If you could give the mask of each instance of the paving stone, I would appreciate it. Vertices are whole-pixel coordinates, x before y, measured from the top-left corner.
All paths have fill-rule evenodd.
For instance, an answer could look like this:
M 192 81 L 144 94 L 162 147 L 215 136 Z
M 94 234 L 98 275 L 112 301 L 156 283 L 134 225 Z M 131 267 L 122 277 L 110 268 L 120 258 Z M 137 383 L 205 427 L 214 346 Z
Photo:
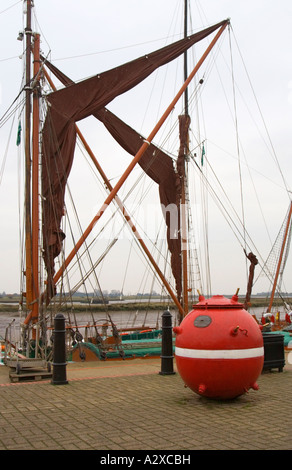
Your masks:
M 292 366 L 281 373 L 263 373 L 258 380 L 260 391 L 253 391 L 235 400 L 225 401 L 210 400 L 198 396 L 184 386 L 179 375 L 163 376 L 159 374 L 159 360 L 144 362 L 140 360 L 128 365 L 105 365 L 101 366 L 84 364 L 68 366 L 69 385 L 54 386 L 48 381 L 12 384 L 3 377 L 3 369 L 0 379 L 0 424 L 3 431 L 0 437 L 0 450 L 158 450 L 275 450 L 292 450 L 291 430 L 292 422 L 291 392 L 292 388 Z

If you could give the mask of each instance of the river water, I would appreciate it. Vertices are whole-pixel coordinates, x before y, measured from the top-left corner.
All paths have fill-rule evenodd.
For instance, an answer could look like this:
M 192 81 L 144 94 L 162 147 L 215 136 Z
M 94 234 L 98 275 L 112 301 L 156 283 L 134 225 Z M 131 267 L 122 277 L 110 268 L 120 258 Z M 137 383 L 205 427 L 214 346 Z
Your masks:
M 163 310 L 155 311 L 155 310 L 147 312 L 139 311 L 132 311 L 114 311 L 110 312 L 110 318 L 117 328 L 130 328 L 135 326 L 144 328 L 151 327 L 161 328 L 161 315 L 163 314 Z M 94 314 L 86 312 L 79 312 L 81 313 L 70 314 L 69 317 L 65 314 L 66 321 L 70 321 L 71 326 L 77 323 L 79 327 L 86 326 L 89 322 L 92 326 L 94 320 L 98 327 L 107 322 L 109 319 L 104 312 L 94 312 Z M 7 325 L 11 324 L 12 336 L 15 337 L 14 331 L 18 330 L 20 324 L 25 319 L 20 317 L 18 312 L 0 312 L 0 336 L 5 337 Z M 175 313 L 173 313 L 173 324 L 176 324 Z
M 110 312 L 110 316 L 114 324 L 119 328 L 130 328 L 135 326 L 144 328 L 151 327 L 161 328 L 161 315 L 163 314 L 163 310 L 156 311 L 154 310 L 149 310 L 148 312 L 131 310 L 127 311 L 114 311 Z M 70 314 L 70 322 L 72 326 L 76 324 L 86 326 L 89 322 L 91 325 L 95 321 L 98 327 L 109 320 L 104 312 L 95 312 L 92 314 L 87 312 L 81 313 Z M 17 336 L 17 332 L 19 329 L 19 324 L 25 319 L 20 317 L 18 312 L 0 312 L 0 336 L 5 337 L 7 325 L 11 324 L 12 336 Z M 259 322 L 266 309 L 265 307 L 258 307 L 250 310 L 250 313 L 256 316 Z M 173 327 L 177 322 L 175 311 L 171 311 L 172 315 L 172 319 Z M 283 310 L 280 310 L 280 319 L 284 319 L 285 314 Z M 66 320 L 68 320 L 67 314 L 65 316 Z

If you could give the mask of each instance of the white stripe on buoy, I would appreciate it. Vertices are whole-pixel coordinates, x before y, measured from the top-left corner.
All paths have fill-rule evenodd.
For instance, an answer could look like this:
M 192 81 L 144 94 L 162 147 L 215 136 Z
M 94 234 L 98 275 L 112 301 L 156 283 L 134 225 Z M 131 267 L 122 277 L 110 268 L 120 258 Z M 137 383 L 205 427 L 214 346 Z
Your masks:
M 194 349 L 190 349 L 175 347 L 175 355 L 188 358 L 209 359 L 241 359 L 259 357 L 264 356 L 264 347 L 246 349 L 226 350 L 212 350 Z

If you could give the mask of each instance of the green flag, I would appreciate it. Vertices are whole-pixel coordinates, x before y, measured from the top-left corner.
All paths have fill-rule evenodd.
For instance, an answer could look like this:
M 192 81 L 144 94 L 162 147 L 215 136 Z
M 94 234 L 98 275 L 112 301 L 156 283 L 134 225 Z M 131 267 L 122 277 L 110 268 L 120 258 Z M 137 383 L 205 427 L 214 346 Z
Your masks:
M 19 146 L 21 142 L 21 133 L 22 129 L 21 126 L 21 122 L 19 121 L 17 136 L 16 145 Z
M 205 150 L 204 145 L 203 143 L 201 158 L 201 164 L 203 167 L 204 158 L 205 154 Z

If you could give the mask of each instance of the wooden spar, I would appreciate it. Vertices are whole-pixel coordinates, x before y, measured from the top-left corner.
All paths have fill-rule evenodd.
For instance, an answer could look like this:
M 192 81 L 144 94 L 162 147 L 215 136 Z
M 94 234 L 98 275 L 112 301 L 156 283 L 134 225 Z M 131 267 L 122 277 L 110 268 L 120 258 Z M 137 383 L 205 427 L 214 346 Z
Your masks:
M 35 79 L 33 93 L 33 122 L 32 145 L 32 265 L 33 299 L 36 299 L 32 305 L 32 322 L 35 323 L 38 321 L 39 313 L 39 237 L 39 123 L 39 85 L 40 57 L 40 38 L 39 34 L 34 34 L 34 75 Z M 36 339 L 36 330 L 33 328 L 33 339 Z
M 25 193 L 24 197 L 25 217 L 25 250 L 26 258 L 25 256 L 26 269 L 25 273 L 26 277 L 26 302 L 27 306 L 30 306 L 33 299 L 32 263 L 31 214 L 31 88 L 30 84 L 31 80 L 31 38 L 32 34 L 31 23 L 31 0 L 27 0 L 27 9 L 26 16 L 27 16 L 25 32 L 26 38 L 26 65 L 25 78 L 26 82 L 25 91 Z
M 269 304 L 267 311 L 267 313 L 271 312 L 271 310 L 277 285 L 279 275 L 282 261 L 285 247 L 289 231 L 290 223 L 291 225 L 292 207 L 292 201 L 291 201 L 285 230 L 284 237 L 278 262 L 276 273 L 275 277 L 271 296 Z
M 116 195 L 115 200 L 119 207 L 124 217 L 131 228 L 133 233 L 136 238 L 147 256 L 155 271 L 160 278 L 172 299 L 182 315 L 183 309 L 176 296 L 160 269 L 143 240 L 136 227 L 130 217 L 118 195 Z M 95 165 L 98 170 L 103 178 L 105 183 L 107 186 L 109 191 L 112 191 L 113 189 L 108 179 L 101 168 L 90 148 L 84 138 L 77 126 L 77 133 Z
M 131 218 L 119 197 L 116 194 L 115 200 L 119 207 L 124 217 L 131 228 L 132 231 L 148 258 L 152 265 L 155 271 L 160 278 L 172 299 L 182 315 L 183 315 L 184 311 L 175 294 L 171 288 L 153 257 L 134 224 Z M 114 190 L 109 180 L 101 167 L 94 154 L 77 125 L 76 126 L 76 132 L 94 164 L 104 181 L 109 191 Z M 44 73 L 47 80 L 53 90 L 57 90 L 56 89 L 51 79 L 45 69 Z
M 92 220 L 73 249 L 65 260 L 63 264 L 54 277 L 55 284 L 60 278 L 69 264 L 94 228 L 97 222 L 105 211 L 110 203 L 115 197 L 117 193 L 124 183 L 129 175 L 140 159 L 172 110 L 197 72 L 200 68 L 206 58 L 209 54 L 229 23 L 227 20 L 226 22 L 220 29 L 209 45 L 199 61 L 181 88 L 164 113 L 135 156 L 115 186 L 110 192 L 104 203 L 96 215 Z

